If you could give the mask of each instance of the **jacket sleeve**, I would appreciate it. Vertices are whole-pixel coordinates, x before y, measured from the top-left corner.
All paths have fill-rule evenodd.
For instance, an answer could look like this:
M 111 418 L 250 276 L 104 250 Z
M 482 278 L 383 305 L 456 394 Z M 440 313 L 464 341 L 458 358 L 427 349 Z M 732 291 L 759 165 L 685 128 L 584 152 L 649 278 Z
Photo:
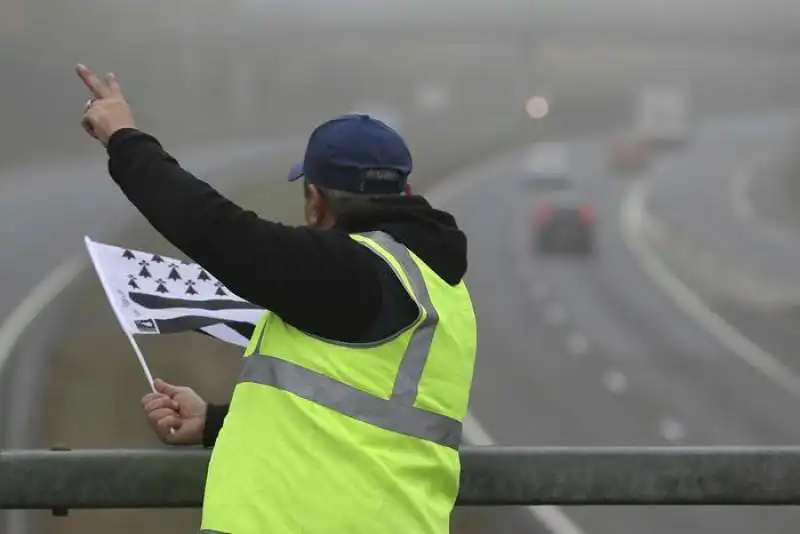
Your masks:
M 205 426 L 203 431 L 202 444 L 204 448 L 213 448 L 223 424 L 224 420 L 228 413 L 229 409 L 229 404 L 218 405 L 210 404 L 207 407 Z
M 344 340 L 355 338 L 369 326 L 381 307 L 380 277 L 377 257 L 342 231 L 319 231 L 267 221 L 231 202 L 209 185 L 182 168 L 154 137 L 135 129 L 117 131 L 107 145 L 109 173 L 127 197 L 159 233 L 242 298 L 276 313 L 295 327 L 330 338 Z

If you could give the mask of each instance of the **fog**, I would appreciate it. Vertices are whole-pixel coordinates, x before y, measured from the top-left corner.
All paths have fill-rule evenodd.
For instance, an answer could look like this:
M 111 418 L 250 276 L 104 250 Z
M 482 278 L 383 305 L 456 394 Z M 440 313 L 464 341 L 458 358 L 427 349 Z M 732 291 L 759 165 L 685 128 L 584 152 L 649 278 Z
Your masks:
M 800 436 L 792 424 L 797 400 L 766 376 L 737 336 L 744 336 L 794 376 L 797 345 L 796 312 L 800 304 L 800 236 L 800 197 L 795 115 L 800 106 L 800 3 L 795 0 L 493 0 L 179 0 L 1 0 L 0 13 L 0 242 L 4 252 L 0 269 L 0 447 L 158 447 L 137 403 L 145 384 L 92 270 L 63 271 L 68 259 L 83 256 L 82 236 L 176 255 L 106 178 L 104 152 L 77 124 L 88 94 L 73 72 L 77 62 L 118 75 L 140 128 L 157 136 L 168 150 L 187 155 L 184 164 L 240 203 L 273 220 L 300 223 L 302 194 L 283 180 L 288 165 L 300 157 L 304 137 L 322 120 L 353 109 L 375 114 L 397 127 L 407 138 L 415 160 L 414 187 L 427 194 L 443 181 L 467 179 L 456 195 L 436 193 L 436 203 L 453 212 L 470 239 L 470 283 L 481 327 L 479 354 L 471 410 L 498 443 L 528 446 L 797 444 Z M 453 534 L 504 533 L 659 534 L 714 532 L 777 534 L 795 529 L 800 519 L 787 510 L 566 509 L 585 532 L 526 508 L 457 510 Z M 535 158 L 541 140 L 566 147 L 572 175 L 597 219 L 595 253 L 587 258 L 546 258 L 534 245 L 536 199 L 525 193 L 519 155 Z M 238 349 L 188 334 L 151 337 L 142 344 L 156 372 L 220 402 L 229 398 L 238 367 Z M 55 519 L 36 514 L 0 516 L 0 532 L 11 534 L 103 532 L 168 534 L 197 531 L 197 512 L 106 511 Z M 669 86 L 686 96 L 685 135 L 674 150 L 657 148 L 638 128 L 643 87 Z
M 153 1 L 110 3 L 96 1 L 8 0 L 0 6 L 0 63 L 3 68 L 1 114 L 4 127 L 0 147 L 0 166 L 36 152 L 46 156 L 75 151 L 85 147 L 84 139 L 66 133 L 82 90 L 72 79 L 71 66 L 78 61 L 120 71 L 136 100 L 148 102 L 138 111 L 146 122 L 168 135 L 179 134 L 185 139 L 223 138 L 234 131 L 249 135 L 262 130 L 269 117 L 269 105 L 262 104 L 268 94 L 270 103 L 281 100 L 280 87 L 292 86 L 289 71 L 300 69 L 300 64 L 279 41 L 306 47 L 323 28 L 338 27 L 352 36 L 380 31 L 376 24 L 413 31 L 428 24 L 471 27 L 465 34 L 480 39 L 480 26 L 495 22 L 510 23 L 528 39 L 551 39 L 548 28 L 557 27 L 559 40 L 580 39 L 586 27 L 610 28 L 611 35 L 634 31 L 639 37 L 651 28 L 666 28 L 675 40 L 698 25 L 711 35 L 753 30 L 765 41 L 793 31 L 800 21 L 800 4 L 786 0 L 697 2 L 678 1 L 606 1 L 514 2 L 442 1 L 346 1 L 298 0 L 290 2 L 242 1 L 219 4 L 188 0 L 166 4 Z M 264 117 L 248 111 L 235 126 L 220 120 L 232 96 L 220 82 L 236 68 L 267 79 L 249 85 Z M 287 61 L 279 76 L 239 66 L 254 61 L 264 66 L 271 61 Z M 173 119 L 158 123 L 159 106 L 169 110 Z M 320 100 L 315 98 L 296 112 L 303 115 Z M 199 125 L 216 125 L 211 132 Z M 320 73 L 303 69 L 309 77 Z M 338 88 L 329 84 L 332 93 Z
M 790 29 L 796 27 L 800 11 L 800 6 L 790 0 L 717 0 L 701 1 L 679 0 L 612 0 L 601 2 L 588 0 L 536 1 L 512 0 L 498 0 L 490 2 L 479 0 L 407 0 L 402 2 L 390 0 L 345 0 L 334 2 L 320 0 L 274 1 L 250 0 L 246 3 L 255 11 L 274 16 L 299 16 L 327 24 L 355 22 L 381 22 L 390 23 L 413 22 L 466 23 L 505 22 L 524 27 L 541 28 L 554 23 L 581 26 L 589 24 L 633 25 L 668 27 L 677 30 L 696 25 L 715 30 L 749 27 Z

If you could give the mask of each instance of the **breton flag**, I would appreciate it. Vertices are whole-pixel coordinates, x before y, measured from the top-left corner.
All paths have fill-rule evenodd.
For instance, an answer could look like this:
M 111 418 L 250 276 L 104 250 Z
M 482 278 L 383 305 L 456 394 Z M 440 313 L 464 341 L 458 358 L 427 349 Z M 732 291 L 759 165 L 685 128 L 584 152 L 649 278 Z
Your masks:
M 224 342 L 246 347 L 257 323 L 264 314 L 265 310 L 237 296 L 199 265 L 152 253 L 94 242 L 86 236 L 85 241 L 94 266 L 111 305 L 123 329 L 139 353 L 132 335 L 163 334 L 195 331 L 208 335 Z

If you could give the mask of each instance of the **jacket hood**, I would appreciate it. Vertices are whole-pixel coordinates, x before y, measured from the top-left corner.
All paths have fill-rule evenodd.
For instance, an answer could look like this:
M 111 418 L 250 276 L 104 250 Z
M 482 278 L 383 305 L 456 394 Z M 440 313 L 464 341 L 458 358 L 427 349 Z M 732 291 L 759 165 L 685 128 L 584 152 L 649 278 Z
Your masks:
M 456 285 L 462 281 L 467 269 L 467 237 L 458 227 L 454 217 L 449 213 L 433 208 L 424 197 L 416 196 L 396 197 L 372 201 L 368 206 L 348 213 L 338 218 L 336 227 L 349 233 L 357 233 L 373 231 L 384 231 L 412 251 L 446 282 L 451 285 Z

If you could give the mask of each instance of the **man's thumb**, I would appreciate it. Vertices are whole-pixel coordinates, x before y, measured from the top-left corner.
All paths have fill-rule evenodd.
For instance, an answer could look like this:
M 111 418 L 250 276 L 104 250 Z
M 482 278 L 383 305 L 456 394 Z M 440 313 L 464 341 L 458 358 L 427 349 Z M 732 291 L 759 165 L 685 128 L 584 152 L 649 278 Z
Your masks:
M 180 391 L 179 387 L 168 383 L 163 380 L 159 379 L 154 379 L 154 387 L 157 392 L 167 395 L 171 397 L 177 395 Z

